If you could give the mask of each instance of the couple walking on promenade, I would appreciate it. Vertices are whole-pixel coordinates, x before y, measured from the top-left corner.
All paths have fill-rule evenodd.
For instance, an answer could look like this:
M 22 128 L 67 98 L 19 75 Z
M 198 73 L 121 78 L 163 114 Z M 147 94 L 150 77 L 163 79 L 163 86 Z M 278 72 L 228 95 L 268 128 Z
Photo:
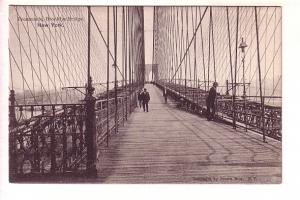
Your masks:
M 140 90 L 138 93 L 138 97 L 139 105 L 140 109 L 143 105 L 143 110 L 144 112 L 148 112 L 149 111 L 148 108 L 148 104 L 150 100 L 150 95 L 146 88 L 143 89 L 145 90 Z

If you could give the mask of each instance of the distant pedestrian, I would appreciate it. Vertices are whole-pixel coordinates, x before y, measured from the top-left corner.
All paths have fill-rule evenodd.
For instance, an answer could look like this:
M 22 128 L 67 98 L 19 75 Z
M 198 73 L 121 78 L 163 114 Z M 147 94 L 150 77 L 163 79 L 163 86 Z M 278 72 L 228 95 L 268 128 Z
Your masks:
M 167 90 L 165 86 L 163 94 L 165 101 L 166 104 L 167 102 Z
M 217 94 L 216 89 L 218 85 L 217 81 L 216 83 L 215 81 L 213 84 L 213 87 L 211 87 L 208 95 L 206 99 L 207 111 L 206 110 L 207 120 L 209 121 L 213 119 L 214 119 L 215 109 L 215 101 Z
M 142 106 L 142 95 L 141 95 L 143 91 L 141 90 L 139 90 L 138 93 L 137 97 L 138 96 L 139 107 L 141 108 Z
M 146 88 L 143 89 L 145 90 L 141 93 L 141 97 L 143 106 L 144 113 L 145 112 L 147 111 L 148 113 L 148 104 L 150 100 L 150 96 L 149 91 L 148 93 Z

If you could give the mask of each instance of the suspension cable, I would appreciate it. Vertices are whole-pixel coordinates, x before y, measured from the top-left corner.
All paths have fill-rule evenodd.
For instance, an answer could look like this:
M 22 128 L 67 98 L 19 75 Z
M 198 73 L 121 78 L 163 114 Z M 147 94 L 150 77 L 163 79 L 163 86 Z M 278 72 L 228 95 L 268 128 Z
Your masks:
M 206 7 L 206 8 L 201 18 L 200 17 L 200 22 L 199 22 L 195 31 L 193 34 L 193 36 L 190 41 L 188 46 L 182 58 L 181 59 L 180 63 L 176 70 L 175 71 L 175 72 L 171 80 L 172 80 L 178 71 L 178 70 L 181 66 L 184 59 L 187 54 L 187 53 L 189 50 L 190 46 L 194 39 L 197 32 L 204 17 L 208 7 Z

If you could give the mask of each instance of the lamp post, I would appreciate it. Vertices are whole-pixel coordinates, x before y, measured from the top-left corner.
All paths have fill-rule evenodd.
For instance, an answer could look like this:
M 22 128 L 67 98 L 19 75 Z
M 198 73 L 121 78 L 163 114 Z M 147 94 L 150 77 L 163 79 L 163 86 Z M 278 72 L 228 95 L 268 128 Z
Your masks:
M 243 72 L 243 97 L 244 99 L 246 95 L 245 82 L 245 69 L 244 65 L 245 61 L 245 49 L 247 46 L 247 45 L 243 38 L 242 37 L 242 41 L 239 46 L 239 47 L 241 50 L 243 54 L 242 56 Z
M 244 115 L 245 131 L 247 131 L 246 109 L 246 96 L 245 79 L 245 64 L 244 66 L 245 60 L 245 49 L 247 46 L 247 45 L 243 38 L 242 39 L 242 40 L 239 46 L 240 50 L 241 48 L 242 54 L 242 59 L 243 75 L 243 97 L 242 95 L 243 101 L 243 105 Z

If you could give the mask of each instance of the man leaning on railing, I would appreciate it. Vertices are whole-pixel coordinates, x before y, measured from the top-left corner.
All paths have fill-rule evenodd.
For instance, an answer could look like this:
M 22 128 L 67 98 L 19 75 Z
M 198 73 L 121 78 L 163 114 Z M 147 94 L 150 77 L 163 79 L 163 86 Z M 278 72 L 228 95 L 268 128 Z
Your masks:
M 211 87 L 208 95 L 206 99 L 206 104 L 207 108 L 206 112 L 207 120 L 209 121 L 214 119 L 215 111 L 215 101 L 217 94 L 216 89 L 218 85 L 217 81 L 216 83 L 215 81 L 213 84 L 213 87 Z

